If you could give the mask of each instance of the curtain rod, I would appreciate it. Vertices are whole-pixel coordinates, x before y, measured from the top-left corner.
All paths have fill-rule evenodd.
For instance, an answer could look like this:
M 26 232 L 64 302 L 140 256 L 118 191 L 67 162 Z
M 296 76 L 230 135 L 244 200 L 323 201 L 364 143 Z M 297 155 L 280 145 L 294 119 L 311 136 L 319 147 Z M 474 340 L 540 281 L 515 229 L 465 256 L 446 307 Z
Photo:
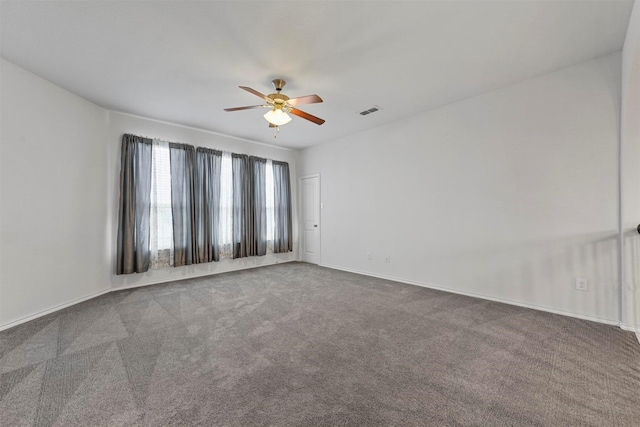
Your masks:
M 149 139 L 153 141 L 157 141 L 172 144 L 170 143 L 179 144 L 191 145 L 196 148 L 200 147 L 199 146 L 178 142 L 160 139 L 160 138 L 146 136 L 133 134 L 128 134 L 130 135 L 144 138 Z M 213 148 L 213 149 L 224 152 L 224 153 L 237 154 L 244 154 L 249 155 L 245 153 L 235 153 L 231 151 L 227 150 L 223 150 L 215 148 Z M 275 160 L 270 158 L 266 158 L 266 160 L 281 162 L 283 162 L 283 161 L 279 160 Z M 201 147 L 204 148 L 210 148 L 208 147 Z M 284 162 L 285 163 L 289 164 L 287 163 L 289 162 Z

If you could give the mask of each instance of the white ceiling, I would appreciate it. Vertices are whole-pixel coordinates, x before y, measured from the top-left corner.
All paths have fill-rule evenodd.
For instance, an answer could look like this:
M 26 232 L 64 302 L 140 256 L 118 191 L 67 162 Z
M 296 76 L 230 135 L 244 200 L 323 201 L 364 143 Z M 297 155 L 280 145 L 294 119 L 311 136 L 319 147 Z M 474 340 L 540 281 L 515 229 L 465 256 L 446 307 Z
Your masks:
M 167 1 L 0 1 L 2 57 L 108 109 L 120 111 L 290 148 L 303 148 L 354 133 L 616 51 L 621 50 L 634 0 L 566 1 L 317 1 L 313 2 Z M 260 99 L 236 87 L 243 84 L 266 94 L 272 92 L 271 79 L 284 78 L 288 82 L 283 92 L 292 97 L 316 93 L 324 99 L 325 103 L 302 106 L 302 110 L 327 120 L 321 127 L 294 116 L 275 141 L 260 109 L 225 113 L 222 108 L 260 104 Z M 364 117 L 357 113 L 376 104 L 384 110 Z

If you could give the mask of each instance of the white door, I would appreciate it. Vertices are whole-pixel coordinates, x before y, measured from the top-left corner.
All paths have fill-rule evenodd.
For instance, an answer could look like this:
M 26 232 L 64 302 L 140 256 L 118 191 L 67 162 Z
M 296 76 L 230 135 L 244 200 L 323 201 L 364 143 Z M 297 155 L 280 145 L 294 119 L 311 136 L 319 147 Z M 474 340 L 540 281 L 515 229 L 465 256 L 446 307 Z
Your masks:
M 319 175 L 301 178 L 302 200 L 302 252 L 301 257 L 302 261 L 315 264 L 320 264 L 320 194 L 320 179 Z

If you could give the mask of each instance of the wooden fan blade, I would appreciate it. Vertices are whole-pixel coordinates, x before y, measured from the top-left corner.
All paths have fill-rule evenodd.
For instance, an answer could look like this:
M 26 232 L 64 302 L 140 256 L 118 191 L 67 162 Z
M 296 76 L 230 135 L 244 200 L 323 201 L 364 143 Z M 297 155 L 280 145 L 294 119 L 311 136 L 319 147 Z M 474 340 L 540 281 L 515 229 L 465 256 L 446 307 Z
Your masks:
M 231 108 L 227 108 L 223 110 L 228 112 L 233 111 L 245 110 L 249 109 L 260 108 L 265 107 L 262 105 L 256 105 L 252 106 L 239 107 Z
M 295 108 L 292 108 L 288 111 L 292 114 L 310 121 L 319 125 L 321 125 L 326 121 L 322 119 Z
M 265 100 L 265 101 L 269 99 L 268 97 L 261 93 L 249 87 L 241 86 L 239 86 L 240 88 L 253 94 Z
M 320 103 L 324 102 L 323 101 L 319 96 L 314 94 L 315 95 L 310 95 L 289 99 L 287 102 L 289 105 L 294 106 L 306 104 Z
M 273 128 L 277 127 L 277 126 L 271 123 L 269 123 L 269 128 Z

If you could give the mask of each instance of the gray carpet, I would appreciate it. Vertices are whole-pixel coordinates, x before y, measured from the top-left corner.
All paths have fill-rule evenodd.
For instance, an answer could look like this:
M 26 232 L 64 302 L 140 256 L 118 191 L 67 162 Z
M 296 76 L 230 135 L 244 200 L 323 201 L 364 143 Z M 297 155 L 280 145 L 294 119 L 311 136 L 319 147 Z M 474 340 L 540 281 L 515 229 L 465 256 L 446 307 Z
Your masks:
M 117 292 L 99 297 L 0 333 L 0 425 L 72 426 L 109 425 L 305 426 L 448 425 L 514 426 L 547 425 L 640 426 L 640 347 L 634 335 L 614 327 L 448 293 L 297 263 L 291 263 Z

